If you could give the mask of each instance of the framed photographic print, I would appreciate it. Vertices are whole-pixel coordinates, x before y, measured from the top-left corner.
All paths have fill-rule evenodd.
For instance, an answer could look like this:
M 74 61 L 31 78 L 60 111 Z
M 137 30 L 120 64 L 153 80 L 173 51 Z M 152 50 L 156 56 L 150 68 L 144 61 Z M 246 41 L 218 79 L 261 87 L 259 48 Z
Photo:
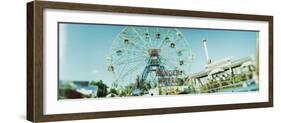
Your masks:
M 98 118 L 130 116 L 177 113 L 236 109 L 266 107 L 273 107 L 273 16 L 209 12 L 148 8 L 72 3 L 37 1 L 27 3 L 27 119 L 34 122 L 41 122 Z

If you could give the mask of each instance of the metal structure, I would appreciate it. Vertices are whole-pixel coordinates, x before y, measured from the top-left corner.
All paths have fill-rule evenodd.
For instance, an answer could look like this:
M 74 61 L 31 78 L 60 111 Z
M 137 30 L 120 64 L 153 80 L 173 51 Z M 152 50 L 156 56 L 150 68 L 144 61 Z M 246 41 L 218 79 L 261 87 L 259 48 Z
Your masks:
M 207 61 L 207 64 L 211 64 L 211 60 L 209 56 L 209 53 L 207 47 L 207 39 L 203 39 L 204 49 Z
M 157 83 L 159 76 L 156 75 L 156 71 L 161 70 L 180 70 L 184 71 L 185 75 L 189 73 L 190 64 L 192 63 L 193 57 L 192 51 L 190 46 L 188 42 L 183 35 L 178 29 L 174 28 L 152 27 L 132 26 L 128 26 L 123 29 L 116 37 L 113 41 L 110 51 L 107 57 L 108 65 L 108 71 L 112 72 L 114 76 L 114 86 L 122 86 L 127 85 L 131 83 L 136 83 L 139 88 L 146 82 L 150 84 L 152 88 L 157 87 Z

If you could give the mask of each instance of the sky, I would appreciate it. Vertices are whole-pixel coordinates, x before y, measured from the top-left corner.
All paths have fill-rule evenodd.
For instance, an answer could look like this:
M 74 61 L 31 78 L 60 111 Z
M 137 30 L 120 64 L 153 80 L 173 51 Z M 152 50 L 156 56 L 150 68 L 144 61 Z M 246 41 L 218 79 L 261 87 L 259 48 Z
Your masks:
M 96 80 L 94 81 L 102 80 L 109 85 L 110 85 L 113 80 L 111 73 L 107 71 L 108 64 L 106 57 L 110 51 L 110 49 L 112 42 L 121 30 L 127 26 L 115 25 L 87 24 L 69 23 L 59 23 L 59 80 L 70 80 L 87 81 Z M 202 41 L 205 37 L 208 40 L 207 45 L 209 53 L 210 58 L 214 61 L 230 56 L 234 59 L 237 59 L 250 56 L 250 57 L 255 58 L 256 50 L 256 38 L 258 33 L 254 31 L 222 30 L 191 28 L 178 28 L 189 43 L 192 49 L 194 57 L 193 62 L 191 65 L 191 73 L 195 73 L 204 70 L 204 66 L 206 65 L 206 58 Z

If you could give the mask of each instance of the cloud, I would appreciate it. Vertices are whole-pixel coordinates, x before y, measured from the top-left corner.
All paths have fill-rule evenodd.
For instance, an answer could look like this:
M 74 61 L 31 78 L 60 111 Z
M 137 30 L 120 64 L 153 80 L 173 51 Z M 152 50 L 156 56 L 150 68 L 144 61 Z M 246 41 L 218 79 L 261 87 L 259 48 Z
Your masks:
M 90 72 L 93 74 L 98 74 L 100 72 L 96 69 L 95 69 Z

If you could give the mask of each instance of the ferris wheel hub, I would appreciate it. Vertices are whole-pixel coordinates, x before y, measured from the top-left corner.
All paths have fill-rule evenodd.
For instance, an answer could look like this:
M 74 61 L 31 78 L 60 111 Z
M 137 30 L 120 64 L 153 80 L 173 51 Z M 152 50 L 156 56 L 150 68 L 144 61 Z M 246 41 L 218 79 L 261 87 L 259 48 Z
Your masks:
M 155 57 L 160 56 L 160 49 L 155 49 L 149 48 L 148 51 L 149 56 L 151 57 Z

